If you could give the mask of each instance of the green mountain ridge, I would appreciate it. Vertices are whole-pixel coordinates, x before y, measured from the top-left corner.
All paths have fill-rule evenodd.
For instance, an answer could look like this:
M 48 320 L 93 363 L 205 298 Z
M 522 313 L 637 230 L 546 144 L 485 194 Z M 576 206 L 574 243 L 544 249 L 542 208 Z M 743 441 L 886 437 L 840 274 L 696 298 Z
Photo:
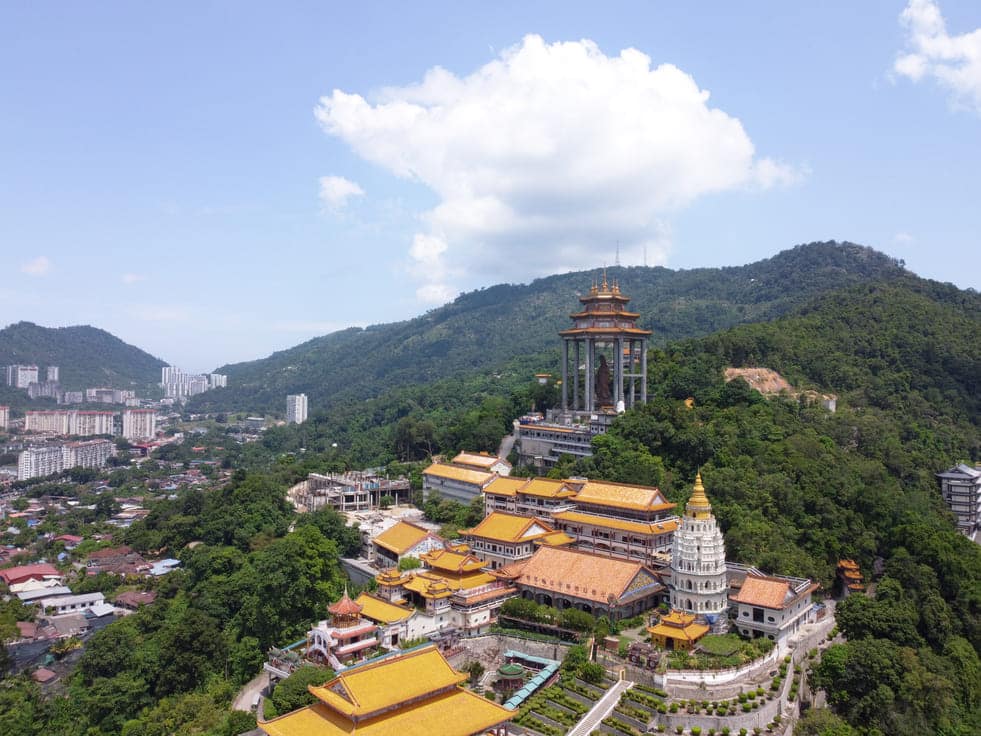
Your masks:
M 70 390 L 79 390 L 89 387 L 136 388 L 159 382 L 161 368 L 165 362 L 101 329 L 87 325 L 53 328 L 22 321 L 0 329 L 0 366 L 15 364 L 35 364 L 43 368 L 50 365 L 59 366 L 61 387 Z M 22 390 L 16 394 L 26 396 Z
M 217 372 L 229 374 L 229 389 L 199 396 L 190 403 L 193 410 L 260 410 L 282 413 L 286 393 L 304 392 L 310 397 L 311 410 L 329 409 L 351 401 L 364 401 L 400 386 L 423 384 L 501 365 L 518 356 L 543 356 L 538 364 L 546 370 L 556 365 L 559 329 L 565 327 L 580 295 L 603 276 L 602 269 L 544 277 L 524 285 L 502 284 L 463 294 L 452 302 L 408 321 L 338 331 L 255 361 L 222 366 Z M 856 244 L 827 242 L 799 246 L 747 266 L 675 271 L 660 267 L 618 267 L 606 269 L 607 277 L 618 281 L 623 292 L 632 298 L 631 308 L 643 314 L 639 324 L 653 331 L 652 345 L 662 345 L 675 339 L 708 334 L 737 324 L 769 320 L 786 313 L 818 294 L 866 281 L 896 279 L 907 273 L 899 262 L 877 251 Z

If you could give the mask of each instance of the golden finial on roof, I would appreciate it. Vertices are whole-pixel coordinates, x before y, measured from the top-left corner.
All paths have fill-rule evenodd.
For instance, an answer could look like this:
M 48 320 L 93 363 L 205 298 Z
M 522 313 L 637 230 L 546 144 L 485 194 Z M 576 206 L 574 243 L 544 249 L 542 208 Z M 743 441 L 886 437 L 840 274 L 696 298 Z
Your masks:
M 697 472 L 692 494 L 686 506 L 686 513 L 693 518 L 706 518 L 711 515 L 711 505 L 707 497 L 700 473 L 701 472 Z
M 602 288 L 605 293 L 609 288 L 607 278 L 607 271 L 605 266 L 603 272 L 603 277 Z

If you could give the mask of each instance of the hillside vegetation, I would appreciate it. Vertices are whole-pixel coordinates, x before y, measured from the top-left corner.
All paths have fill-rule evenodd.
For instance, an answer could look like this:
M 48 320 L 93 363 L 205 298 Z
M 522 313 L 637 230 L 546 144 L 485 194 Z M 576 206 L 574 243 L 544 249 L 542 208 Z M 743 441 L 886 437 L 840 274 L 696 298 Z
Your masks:
M 27 322 L 18 322 L 0 330 L 0 366 L 15 364 L 38 364 L 42 369 L 40 376 L 43 381 L 43 368 L 50 365 L 59 365 L 61 387 L 70 390 L 79 390 L 89 387 L 135 388 L 159 382 L 161 369 L 166 363 L 136 347 L 128 344 L 104 330 L 89 326 L 50 328 Z M 22 390 L 18 394 L 26 396 Z
M 499 285 L 462 295 L 452 302 L 409 321 L 339 331 L 256 361 L 223 366 L 218 371 L 229 375 L 229 389 L 197 397 L 191 404 L 192 410 L 284 412 L 285 394 L 303 392 L 309 395 L 311 410 L 336 408 L 350 401 L 362 402 L 398 387 L 431 382 L 498 368 L 513 358 L 538 356 L 537 368 L 551 369 L 557 365 L 558 345 L 557 332 L 569 324 L 568 315 L 578 307 L 578 296 L 603 277 L 601 270 L 550 276 L 525 285 Z M 631 308 L 642 314 L 641 325 L 653 331 L 653 343 L 660 346 L 671 340 L 711 333 L 736 324 L 768 320 L 786 313 L 814 296 L 855 283 L 897 278 L 906 272 L 892 259 L 871 249 L 851 244 L 817 243 L 795 247 L 767 260 L 740 267 L 680 271 L 639 267 L 608 269 L 608 277 L 619 281 L 622 291 L 632 298 Z

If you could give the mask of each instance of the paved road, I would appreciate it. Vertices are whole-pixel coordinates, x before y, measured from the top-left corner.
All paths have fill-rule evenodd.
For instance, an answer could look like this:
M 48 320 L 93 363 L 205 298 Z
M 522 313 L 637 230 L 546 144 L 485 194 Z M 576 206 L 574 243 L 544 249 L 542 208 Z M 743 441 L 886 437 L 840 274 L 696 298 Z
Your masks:
M 256 695 L 260 695 L 262 691 L 268 684 L 268 673 L 263 671 L 244 686 L 235 699 L 232 706 L 232 710 L 247 711 L 251 711 L 252 707 L 252 703 Z
M 503 438 L 498 451 L 498 457 L 505 460 L 507 459 L 512 449 L 516 439 L 515 435 L 513 433 L 507 435 Z

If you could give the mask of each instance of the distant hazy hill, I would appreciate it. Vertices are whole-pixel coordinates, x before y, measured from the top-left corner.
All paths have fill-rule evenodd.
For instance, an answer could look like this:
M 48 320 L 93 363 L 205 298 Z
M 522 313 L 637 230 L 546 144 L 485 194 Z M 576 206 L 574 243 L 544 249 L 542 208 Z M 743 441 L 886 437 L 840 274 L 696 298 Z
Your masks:
M 0 330 L 0 367 L 12 364 L 36 364 L 43 368 L 49 365 L 57 365 L 60 369 L 60 382 L 63 388 L 77 390 L 88 387 L 132 388 L 158 382 L 160 378 L 160 369 L 165 362 L 125 342 L 105 331 L 91 326 L 76 326 L 57 328 L 48 328 L 28 322 L 19 322 Z
M 334 407 L 352 400 L 365 400 L 402 385 L 423 383 L 501 365 L 515 356 L 548 353 L 543 368 L 554 363 L 558 344 L 557 331 L 570 324 L 568 315 L 578 307 L 578 296 L 587 291 L 593 281 L 602 278 L 602 270 L 555 275 L 520 285 L 503 284 L 461 295 L 451 303 L 404 322 L 349 329 L 323 336 L 260 360 L 223 366 L 218 371 L 229 375 L 228 389 L 199 396 L 190 405 L 195 409 L 283 411 L 286 393 L 304 392 L 310 397 L 311 409 Z M 895 279 L 907 273 L 894 259 L 863 246 L 830 242 L 799 246 L 757 263 L 739 267 L 676 271 L 659 267 L 609 268 L 608 277 L 619 281 L 622 291 L 632 298 L 631 308 L 642 313 L 641 324 L 652 330 L 655 345 L 679 338 L 703 335 L 737 324 L 769 320 L 785 313 L 820 294 L 859 283 Z

